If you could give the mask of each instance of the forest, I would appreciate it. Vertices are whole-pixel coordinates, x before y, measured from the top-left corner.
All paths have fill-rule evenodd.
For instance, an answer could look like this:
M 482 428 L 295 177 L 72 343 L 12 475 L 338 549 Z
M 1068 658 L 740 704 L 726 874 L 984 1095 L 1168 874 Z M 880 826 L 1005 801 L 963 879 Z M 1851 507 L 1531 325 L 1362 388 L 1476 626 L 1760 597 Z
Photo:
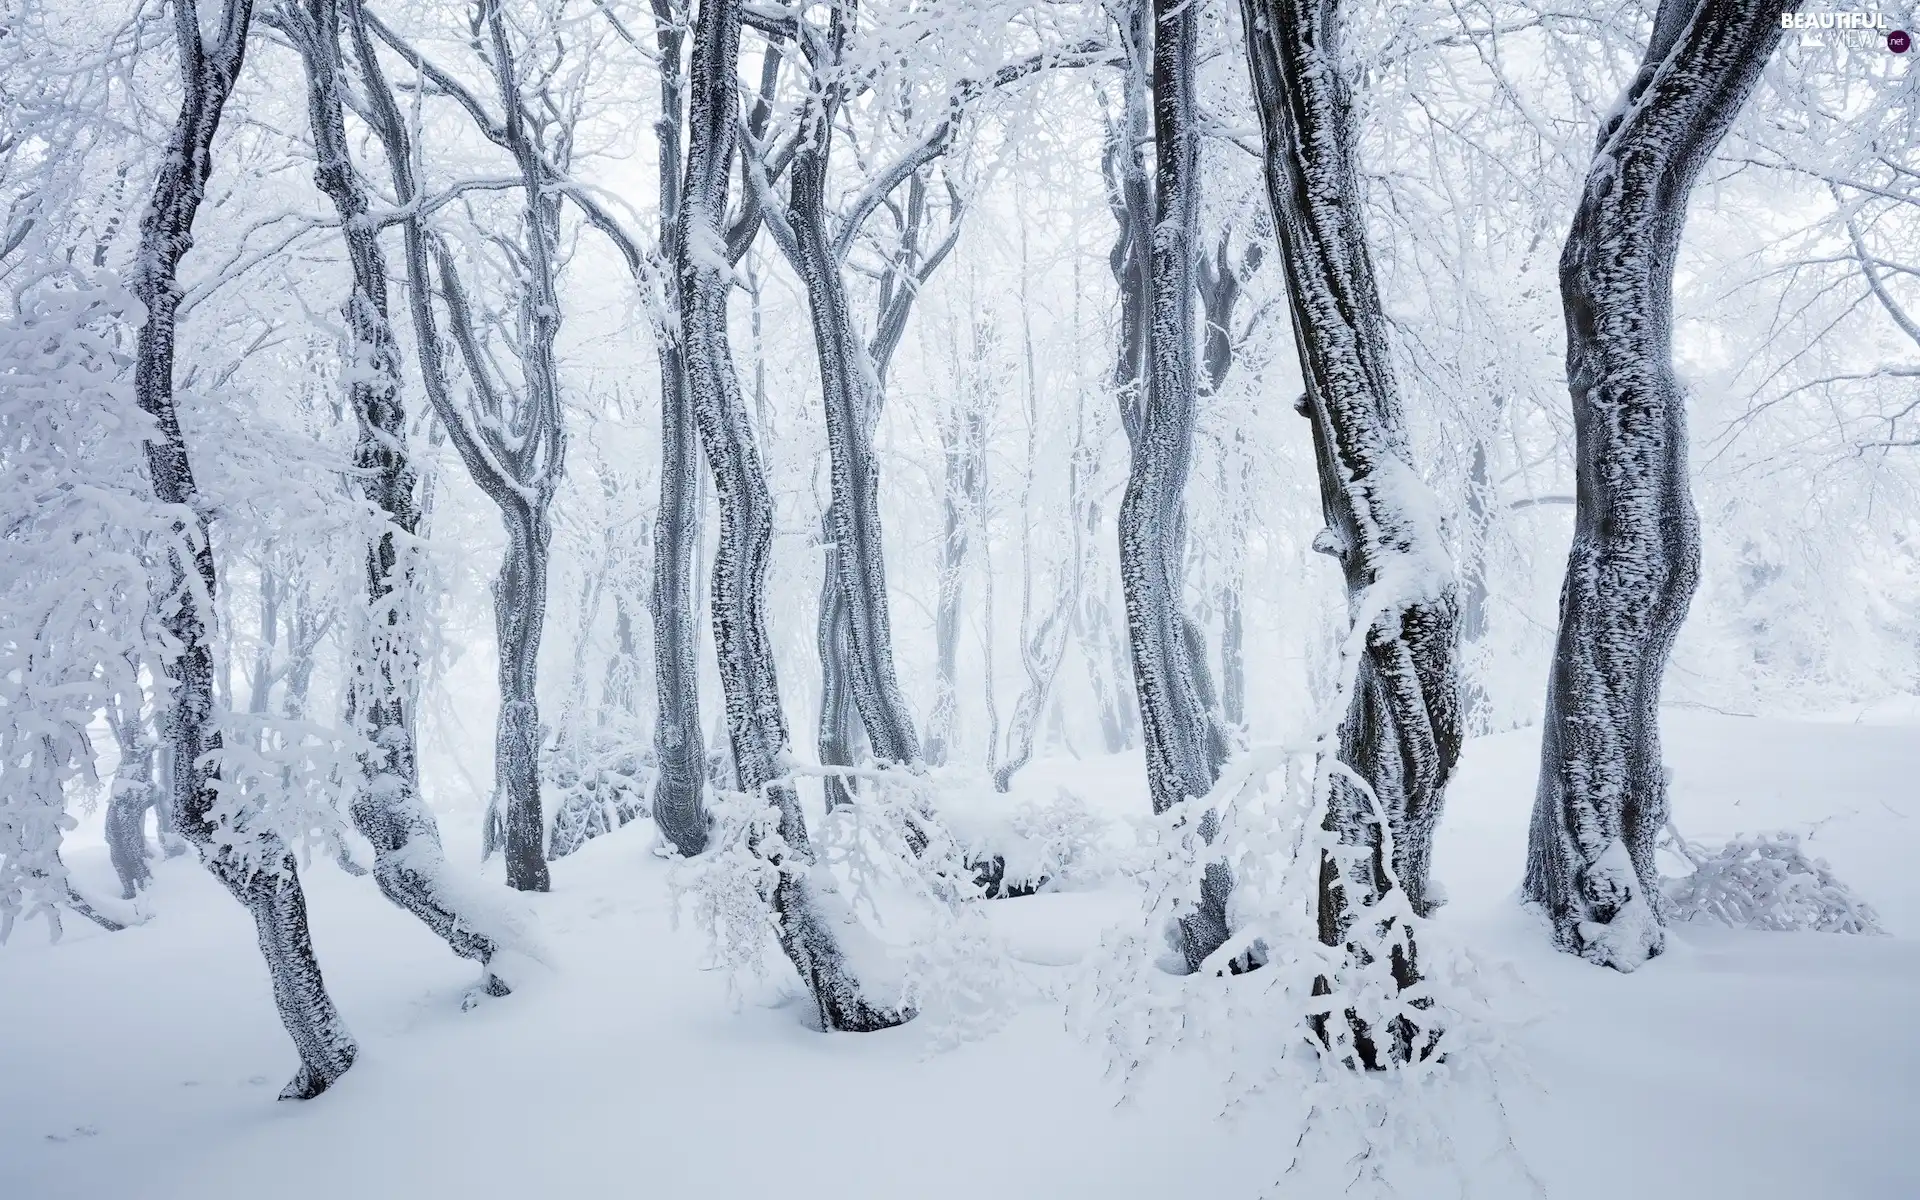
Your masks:
M 686 1196 L 1660 1196 L 1920 1196 L 1920 1166 L 1901 1151 L 1920 1111 L 1920 805 L 1920 9 L 1745 0 L 0 0 L 0 1196 Z

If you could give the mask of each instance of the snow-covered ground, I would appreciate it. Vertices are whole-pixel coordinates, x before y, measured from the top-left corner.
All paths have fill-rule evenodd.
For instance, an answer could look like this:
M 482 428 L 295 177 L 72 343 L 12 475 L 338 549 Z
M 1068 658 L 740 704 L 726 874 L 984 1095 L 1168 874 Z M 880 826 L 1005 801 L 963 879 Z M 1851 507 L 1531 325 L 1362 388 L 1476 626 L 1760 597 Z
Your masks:
M 112 936 L 74 919 L 57 946 L 31 925 L 0 950 L 0 1199 L 165 1198 L 690 1197 L 1252 1197 L 1326 1194 L 1280 1174 L 1286 1149 L 1253 1111 L 1222 1121 L 1218 1093 L 1177 1071 L 1154 1075 L 1122 1102 L 1099 1049 L 1072 1032 L 1057 1006 L 1036 1002 L 994 1035 L 938 1051 L 915 1025 L 876 1035 L 825 1036 L 805 1028 L 791 988 L 763 987 L 735 1006 L 723 979 L 702 969 L 702 935 L 670 921 L 667 871 L 640 824 L 555 865 L 555 892 L 534 901 L 552 968 L 508 999 L 461 1011 L 474 974 L 363 880 L 319 864 L 306 874 L 321 964 L 362 1050 L 358 1064 L 329 1094 L 304 1105 L 273 1101 L 294 1066 L 245 914 L 189 859 L 159 864 L 152 923 Z M 1879 910 L 1893 937 L 1742 933 L 1691 926 L 1675 929 L 1667 956 L 1626 977 L 1553 953 L 1513 901 L 1537 761 L 1533 730 L 1471 744 L 1437 843 L 1436 873 L 1451 895 L 1438 932 L 1513 965 L 1534 1019 L 1517 1034 L 1529 1080 L 1506 1097 L 1518 1151 L 1552 1197 L 1920 1198 L 1920 1035 L 1912 1021 L 1920 980 L 1920 732 L 1904 709 L 1858 721 L 1788 722 L 1669 711 L 1666 726 L 1678 824 L 1697 842 L 1763 829 L 1794 828 Z M 1022 961 L 1065 976 L 1128 902 L 1118 892 L 1047 895 L 994 903 L 993 920 Z M 1024 787 L 1068 786 L 1099 807 L 1145 807 L 1137 765 L 1116 760 L 1035 764 Z M 104 852 L 74 849 L 70 865 L 101 894 L 113 894 Z M 1465 1195 L 1507 1195 L 1506 1184 L 1468 1182 Z

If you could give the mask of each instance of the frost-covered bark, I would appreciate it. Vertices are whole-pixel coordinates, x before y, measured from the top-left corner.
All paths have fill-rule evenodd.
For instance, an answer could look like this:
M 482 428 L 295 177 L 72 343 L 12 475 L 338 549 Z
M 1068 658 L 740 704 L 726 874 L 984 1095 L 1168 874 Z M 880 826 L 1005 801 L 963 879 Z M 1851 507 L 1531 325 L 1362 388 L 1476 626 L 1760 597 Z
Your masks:
M 369 216 L 369 195 L 351 160 L 346 134 L 340 0 L 308 0 L 278 21 L 302 54 L 307 79 L 308 107 L 316 159 L 315 179 L 340 219 L 353 285 L 344 313 L 354 368 L 347 381 L 348 400 L 359 427 L 354 451 L 355 485 L 384 523 L 365 551 L 367 600 L 349 682 L 351 709 L 368 745 L 361 782 L 348 809 L 356 827 L 375 848 L 374 879 L 388 900 L 414 914 L 462 956 L 486 964 L 495 946 L 455 910 L 440 879 L 446 865 L 437 823 L 420 796 L 411 706 L 419 685 L 414 606 L 418 524 L 415 472 L 409 455 L 399 356 L 390 323 L 387 260 Z M 304 702 L 313 648 L 296 644 L 298 681 L 290 680 L 290 692 Z M 488 991 L 504 995 L 507 986 L 489 974 Z
M 766 619 L 765 577 L 775 514 L 732 360 L 727 328 L 727 299 L 731 283 L 724 235 L 728 172 L 735 144 L 741 0 L 703 0 L 694 30 L 686 171 L 674 265 L 690 395 L 720 503 L 720 534 L 713 570 L 712 618 L 738 789 L 763 794 L 778 813 L 776 839 L 758 839 L 752 850 L 780 870 L 767 898 L 780 920 L 779 942 L 815 1000 L 824 1029 L 871 1030 L 896 1025 L 912 1014 L 878 1007 L 867 1000 L 840 943 L 832 896 L 823 893 L 827 869 L 816 863 L 796 791 L 781 780 L 789 744 Z
M 858 713 L 874 756 L 887 763 L 918 764 L 922 747 L 894 667 L 878 493 L 878 465 L 872 441 L 884 399 L 868 346 L 857 330 L 842 269 L 843 250 L 828 223 L 826 192 L 837 118 L 846 97 L 838 69 L 858 13 L 853 2 L 834 5 L 824 46 L 815 65 L 823 75 L 801 120 L 806 124 L 791 166 L 783 235 L 776 238 L 805 287 L 815 339 L 829 451 L 831 498 L 825 520 L 827 560 L 819 618 L 819 645 L 823 674 L 819 748 L 824 763 L 850 766 L 852 746 L 848 709 Z
M 683 350 L 678 330 L 668 328 L 657 338 L 661 389 L 661 471 L 652 586 L 656 705 L 654 744 L 657 772 L 651 807 L 656 824 L 681 855 L 699 854 L 707 845 L 709 821 L 704 804 L 705 754 L 698 699 L 697 628 L 693 602 L 694 558 L 698 540 L 699 436 L 687 391 Z M 659 75 L 659 113 L 655 125 L 658 154 L 659 213 L 662 258 L 672 257 L 671 236 L 677 223 L 682 170 L 684 13 L 670 0 L 653 0 Z M 666 279 L 669 303 L 675 303 L 672 272 Z
M 1357 909 L 1375 903 L 1397 881 L 1417 914 L 1436 906 L 1427 886 L 1432 834 L 1462 740 L 1457 666 L 1458 588 L 1438 523 L 1436 502 L 1413 470 L 1365 230 L 1352 99 L 1340 59 L 1341 14 L 1336 0 L 1243 0 L 1249 62 L 1265 140 L 1266 182 L 1283 260 L 1305 391 L 1299 407 L 1311 422 L 1326 525 L 1314 545 L 1340 561 L 1353 620 L 1368 626 L 1348 709 L 1339 731 L 1339 758 L 1366 786 L 1333 777 L 1326 828 L 1370 866 L 1343 872 L 1329 856 L 1320 866 L 1319 931 L 1323 943 L 1350 946 Z M 1392 971 L 1403 988 L 1418 978 L 1410 935 L 1394 951 Z M 1371 1038 L 1355 1030 L 1370 1062 Z M 1391 831 L 1391 862 L 1383 850 Z
M 212 644 L 206 618 L 217 589 L 208 524 L 176 409 L 173 383 L 179 264 L 192 245 L 191 229 L 212 170 L 211 143 L 243 60 L 252 7 L 250 0 L 225 0 L 215 36 L 204 37 L 196 0 L 174 0 L 176 43 L 185 89 L 179 114 L 141 226 L 140 250 L 131 288 L 148 309 L 139 333 L 134 387 L 139 405 L 155 423 L 145 449 L 154 495 L 183 514 L 167 553 L 168 585 L 160 623 L 177 651 L 167 670 L 175 687 L 167 711 L 166 734 L 172 745 L 174 808 L 178 831 L 195 844 L 206 867 L 252 913 L 283 1023 L 294 1041 L 303 1065 L 280 1096 L 301 1099 L 318 1095 L 350 1067 L 358 1050 L 327 993 L 311 944 L 304 897 L 292 852 L 275 833 L 256 829 L 241 836 L 216 818 L 216 775 L 221 741 L 216 722 Z
M 1027 679 L 1010 722 L 1007 751 L 993 772 L 996 791 L 1008 792 L 1013 777 L 1030 761 L 1043 713 L 1055 696 L 1054 687 L 1068 645 L 1074 614 L 1078 613 L 1089 548 L 1082 512 L 1093 455 L 1088 443 L 1084 394 L 1076 408 L 1074 440 L 1069 452 L 1069 552 L 1059 571 L 1058 594 L 1035 621 L 1034 596 L 1032 488 L 1039 470 L 1037 435 L 1039 424 L 1039 384 L 1031 327 L 1031 311 L 1023 269 L 1021 293 L 1026 412 L 1027 452 L 1022 488 L 1021 517 L 1022 588 L 1020 634 L 1022 664 Z M 1023 268 L 1026 250 L 1024 228 L 1022 236 Z
M 1154 208 L 1149 255 L 1145 394 L 1136 412 L 1121 393 L 1131 444 L 1131 467 L 1118 518 L 1121 575 L 1134 677 L 1144 735 L 1149 793 L 1157 814 L 1209 793 L 1221 767 L 1218 738 L 1196 679 L 1182 597 L 1185 495 L 1196 419 L 1194 234 L 1200 205 L 1194 77 L 1198 16 L 1186 0 L 1155 0 L 1153 7 L 1152 82 L 1156 156 Z M 1232 884 L 1223 863 L 1209 866 L 1200 906 L 1181 921 L 1181 950 L 1193 969 L 1226 939 L 1226 899 Z M 1211 837 L 1211 821 L 1202 817 L 1200 835 Z
M 146 814 L 159 804 L 159 784 L 155 777 L 155 746 L 149 735 L 144 715 L 130 697 L 118 697 L 108 710 L 108 722 L 114 734 L 119 756 L 104 822 L 110 858 L 120 881 L 123 899 L 131 899 L 151 882 L 150 851 L 144 832 Z M 136 655 L 128 657 L 128 674 L 137 680 L 139 672 Z
M 1672 278 L 1692 184 L 1751 92 L 1781 35 L 1780 14 L 1799 4 L 1742 0 L 1662 0 L 1640 72 L 1598 136 L 1596 152 L 1559 265 L 1568 343 L 1567 372 L 1575 419 L 1577 491 L 1574 534 L 1565 578 L 1523 895 L 1551 918 L 1555 946 L 1601 964 L 1630 971 L 1664 948 L 1653 850 L 1669 807 L 1658 735 L 1659 683 L 1699 574 L 1699 534 L 1687 478 L 1684 394 L 1672 361 Z
M 411 65 L 469 108 L 488 138 L 513 154 L 525 200 L 520 255 L 523 267 L 514 349 L 523 375 L 518 390 L 496 378 L 454 259 L 424 225 L 408 127 L 381 70 L 369 33 L 404 46 L 354 0 L 348 0 L 344 14 L 366 86 L 367 115 L 389 163 L 404 236 L 409 300 L 426 393 L 465 467 L 499 512 L 508 542 L 494 590 L 500 700 L 495 749 L 496 798 L 488 821 L 488 852 L 504 841 L 508 883 L 519 890 L 544 891 L 550 886 L 538 770 L 537 662 L 547 598 L 551 500 L 560 480 L 565 446 L 554 345 L 561 316 L 555 291 L 555 247 L 563 189 L 531 125 L 499 4 L 491 0 L 479 8 L 476 37 L 484 32 L 504 115 L 497 123 L 480 111 L 478 100 L 410 50 Z M 453 398 L 432 292 L 435 281 L 444 300 L 452 339 L 473 395 L 471 416 Z M 603 228 L 604 215 L 582 202 L 590 221 Z

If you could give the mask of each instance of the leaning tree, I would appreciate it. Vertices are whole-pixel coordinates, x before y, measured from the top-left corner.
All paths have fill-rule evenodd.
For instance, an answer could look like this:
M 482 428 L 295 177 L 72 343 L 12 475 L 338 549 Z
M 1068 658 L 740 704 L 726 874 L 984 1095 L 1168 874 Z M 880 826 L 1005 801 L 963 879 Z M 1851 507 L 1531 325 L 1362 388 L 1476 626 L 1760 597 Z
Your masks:
M 399 353 L 390 321 L 389 272 L 366 185 L 351 158 L 345 123 L 347 74 L 343 52 L 342 0 L 303 0 L 272 14 L 272 22 L 291 40 L 303 60 L 316 165 L 315 179 L 340 219 L 352 284 L 344 313 L 351 358 L 358 368 L 347 377 L 347 398 L 358 425 L 353 480 L 380 523 L 366 547 L 366 606 L 356 622 L 357 645 L 348 686 L 353 718 L 365 736 L 364 776 L 348 808 L 356 827 L 375 849 L 374 880 L 388 899 L 421 919 L 458 954 L 487 965 L 495 945 L 458 912 L 442 879 L 446 864 L 437 822 L 420 794 L 412 708 L 419 684 L 416 578 L 420 519 L 415 472 L 408 445 Z M 306 667 L 289 690 L 302 700 L 312 660 L 309 647 Z M 508 987 L 489 972 L 487 990 L 503 995 Z M 356 12 L 358 0 L 344 0 Z
M 1630 971 L 1664 949 L 1654 850 L 1668 813 L 1667 779 L 1657 734 L 1660 686 L 1671 645 L 1683 622 L 1699 573 L 1699 526 L 1688 486 L 1684 393 L 1672 357 L 1672 281 L 1692 185 L 1750 94 L 1781 35 L 1780 14 L 1798 9 L 1797 0 L 1661 0 L 1640 71 L 1603 127 L 1559 265 L 1577 457 L 1575 527 L 1563 589 L 1523 894 L 1550 917 L 1554 945 L 1596 963 Z
M 236 830 L 223 821 L 219 763 L 222 745 L 216 709 L 214 656 L 207 612 L 217 591 L 209 522 L 177 411 L 174 388 L 175 337 L 180 299 L 178 268 L 192 244 L 192 226 L 212 171 L 211 145 L 242 64 L 253 11 L 251 0 L 226 0 L 213 20 L 203 20 L 195 0 L 175 0 L 175 38 L 184 87 L 181 107 L 142 224 L 132 290 L 147 309 L 137 342 L 134 394 L 153 424 L 145 453 L 155 497 L 181 514 L 166 554 L 166 603 L 159 621 L 176 652 L 167 667 L 173 686 L 165 724 L 172 753 L 173 810 L 178 831 L 194 843 L 208 869 L 252 913 L 282 1019 L 299 1050 L 302 1066 L 280 1096 L 303 1099 L 320 1094 L 350 1067 L 358 1050 L 326 991 L 310 939 L 305 902 L 292 849 L 271 829 Z

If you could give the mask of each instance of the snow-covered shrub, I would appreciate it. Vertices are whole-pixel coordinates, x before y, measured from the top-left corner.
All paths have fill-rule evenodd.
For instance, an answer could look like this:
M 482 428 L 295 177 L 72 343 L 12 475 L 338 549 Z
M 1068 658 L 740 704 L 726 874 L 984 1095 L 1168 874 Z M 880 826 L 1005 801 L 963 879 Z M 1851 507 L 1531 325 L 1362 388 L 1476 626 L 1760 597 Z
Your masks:
M 989 896 L 1026 895 L 1042 889 L 1061 890 L 1099 883 L 1105 876 L 1108 858 L 1100 852 L 1112 824 L 1095 813 L 1081 797 L 1062 787 L 1048 803 L 1033 799 L 1012 801 L 982 777 L 976 786 L 944 786 L 936 792 L 937 815 L 959 843 L 966 861 L 977 865 L 976 878 Z
M 647 797 L 654 771 L 650 755 L 637 751 L 631 741 L 606 735 L 606 731 L 595 728 L 576 740 L 542 749 L 541 783 L 549 798 L 548 858 L 557 859 L 574 853 L 590 839 L 615 830 L 648 813 Z
M 1885 934 L 1876 911 L 1838 878 L 1824 860 L 1806 855 L 1801 835 L 1784 830 L 1735 837 L 1717 850 L 1686 840 L 1670 822 L 1662 844 L 1692 864 L 1692 873 L 1662 881 L 1669 921 L 1712 921 L 1736 928 L 1775 931 L 1809 931 L 1854 934 Z
M 1417 914 L 1393 874 L 1392 830 L 1371 788 L 1338 760 L 1338 733 L 1373 613 L 1363 602 L 1343 644 L 1337 686 L 1325 711 L 1292 743 L 1253 747 L 1232 757 L 1210 794 L 1175 807 L 1141 826 L 1147 860 L 1138 874 L 1144 920 L 1110 931 L 1075 990 L 1075 1024 L 1107 1046 L 1112 1070 L 1133 1090 L 1152 1068 L 1178 1058 L 1214 1074 L 1228 1112 L 1258 1109 L 1263 1139 L 1283 1148 L 1279 1164 L 1306 1195 L 1341 1186 L 1348 1193 L 1431 1194 L 1436 1171 L 1466 1195 L 1490 1169 L 1532 1178 L 1513 1148 L 1502 1089 L 1519 1068 L 1494 1009 L 1494 986 L 1504 977 Z M 1347 879 L 1372 877 L 1373 850 L 1345 843 L 1326 823 L 1337 779 L 1373 805 L 1386 886 L 1369 900 L 1370 889 L 1348 887 L 1348 941 L 1331 947 L 1320 938 L 1321 876 L 1329 865 Z M 1216 862 L 1232 872 L 1227 938 L 1192 974 L 1171 938 L 1182 917 L 1201 900 L 1203 875 Z M 1418 977 L 1403 987 L 1394 966 L 1410 957 Z
M 978 901 L 984 896 L 964 841 L 943 820 L 953 790 L 990 784 L 959 772 L 811 766 L 789 762 L 786 774 L 766 786 L 793 786 L 800 777 L 840 774 L 859 780 L 853 800 L 810 822 L 811 863 L 789 852 L 778 833 L 779 813 L 765 789 L 751 794 L 715 788 L 711 801 L 714 830 L 707 851 L 675 871 L 676 919 L 683 909 L 707 935 L 711 964 L 736 982 L 747 976 L 766 977 L 778 954 L 779 919 L 769 903 L 782 870 L 807 872 L 815 899 L 834 910 L 836 936 L 871 1002 L 915 1012 L 934 1044 L 945 1044 L 980 1035 L 1003 1022 L 1024 984 L 992 934 Z
M 52 268 L 18 284 L 16 313 L 0 326 L 0 577 L 0 940 L 19 916 L 45 916 L 57 935 L 57 905 L 68 902 L 70 887 L 59 854 L 61 836 L 74 825 L 66 810 L 72 790 L 99 788 L 89 727 L 95 713 L 116 700 L 138 707 L 140 667 L 152 664 L 160 648 L 146 621 L 149 605 L 149 553 L 171 534 L 171 521 L 151 500 L 140 470 L 146 419 L 134 402 L 130 383 L 131 322 L 140 307 L 112 272 Z

